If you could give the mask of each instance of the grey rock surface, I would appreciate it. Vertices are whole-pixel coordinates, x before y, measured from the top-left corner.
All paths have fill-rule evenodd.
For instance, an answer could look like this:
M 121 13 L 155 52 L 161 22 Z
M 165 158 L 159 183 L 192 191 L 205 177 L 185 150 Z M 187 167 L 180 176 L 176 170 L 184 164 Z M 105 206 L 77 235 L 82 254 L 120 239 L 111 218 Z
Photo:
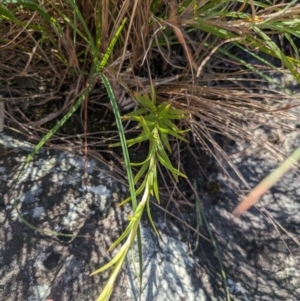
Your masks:
M 230 146 L 225 150 L 229 156 L 230 163 L 234 164 L 246 181 L 241 181 L 227 162 L 223 162 L 227 175 L 220 173 L 211 174 L 210 180 L 217 181 L 220 185 L 220 191 L 218 202 L 219 206 L 207 208 L 211 226 L 217 234 L 218 245 L 222 250 L 222 254 L 233 293 L 240 289 L 241 300 L 300 300 L 300 242 L 299 238 L 300 230 L 300 170 L 299 165 L 290 171 L 269 191 L 260 199 L 258 203 L 239 219 L 233 219 L 229 213 L 234 209 L 238 202 L 237 195 L 241 200 L 249 188 L 253 188 L 276 168 L 283 159 L 287 157 L 300 146 L 300 108 L 296 107 L 292 111 L 295 117 L 293 121 L 288 121 L 289 127 L 279 127 L 278 125 L 286 125 L 286 122 L 268 121 L 269 129 L 262 125 L 257 127 L 253 132 L 253 143 L 237 142 L 234 147 Z M 271 148 L 269 152 L 261 145 L 261 141 L 268 143 Z M 278 153 L 278 161 L 273 157 L 272 148 Z M 277 135 L 277 139 L 268 139 Z
M 95 300 L 108 278 L 108 273 L 90 277 L 90 273 L 109 261 L 110 257 L 107 250 L 127 224 L 127 216 L 131 213 L 130 206 L 117 207 L 118 203 L 124 198 L 126 189 L 110 176 L 110 171 L 90 159 L 87 166 L 87 183 L 83 185 L 84 160 L 73 155 L 53 150 L 42 149 L 24 169 L 18 183 L 14 183 L 22 164 L 32 149 L 32 145 L 24 141 L 17 140 L 3 133 L 0 138 L 1 153 L 0 158 L 0 175 L 1 203 L 0 220 L 1 225 L 0 236 L 0 282 L 3 300 L 18 300 L 39 301 L 51 298 L 55 301 L 74 300 Z M 143 229 L 144 270 L 144 283 L 142 291 L 142 300 L 206 300 L 200 284 L 195 285 L 192 278 L 196 277 L 195 260 L 187 256 L 188 249 L 185 244 L 176 239 L 162 234 L 163 241 L 159 244 L 166 247 L 159 248 L 158 241 L 147 224 Z M 139 290 L 135 269 L 137 262 L 131 260 L 129 255 L 128 263 L 118 280 L 112 300 L 138 300 Z M 60 236 L 50 236 L 27 227 L 19 216 L 15 207 L 16 203 L 19 211 L 27 222 L 45 231 L 54 231 L 66 234 L 86 236 L 76 238 Z
M 22 141 L 15 140 L 2 133 L 1 140 L 1 189 L 2 193 L 1 228 L 1 283 L 4 288 L 2 294 L 5 300 L 42 300 L 50 294 L 54 300 L 92 300 L 96 298 L 96 292 L 103 284 L 105 277 L 88 277 L 93 270 L 107 261 L 109 257 L 106 251 L 109 245 L 116 237 L 119 228 L 123 227 L 122 221 L 127 212 L 123 211 L 110 210 L 110 204 L 114 201 L 118 201 L 121 196 L 121 187 L 105 174 L 104 170 L 95 170 L 95 162 L 89 162 L 87 169 L 87 185 L 83 186 L 83 160 L 64 153 L 45 149 L 40 151 L 24 170 L 17 185 L 13 182 L 16 178 L 20 167 L 32 149 L 32 145 Z M 91 238 L 52 237 L 32 230 L 25 226 L 13 205 L 18 203 L 18 208 L 23 217 L 31 224 L 46 231 L 54 231 L 67 234 L 87 236 Z
M 19 170 L 33 146 L 22 139 L 15 139 L 5 133 L 0 133 L 0 287 L 3 300 L 17 300 L 40 301 L 48 299 L 59 301 L 96 300 L 110 273 L 89 277 L 90 273 L 109 261 L 111 257 L 107 250 L 127 224 L 127 219 L 131 211 L 130 206 L 118 207 L 118 203 L 126 197 L 126 189 L 114 179 L 112 171 L 92 160 L 88 160 L 86 181 L 84 185 L 84 160 L 74 155 L 46 148 L 41 150 L 24 170 L 17 184 L 13 184 Z M 269 152 L 251 145 L 239 142 L 226 148 L 230 162 L 234 163 L 245 178 L 245 183 L 239 180 L 227 162 L 223 162 L 228 175 L 217 171 L 209 175 L 209 181 L 216 181 L 220 187 L 220 193 L 215 196 L 215 205 L 207 193 L 200 191 L 204 210 L 221 254 L 231 297 L 234 301 L 300 300 L 300 256 L 298 239 L 300 232 L 300 184 L 299 173 L 295 170 L 284 177 L 258 204 L 257 209 L 253 208 L 238 221 L 230 214 L 245 190 L 254 186 L 279 164 Z M 194 254 L 190 256 L 192 241 L 191 236 L 182 225 L 155 212 L 155 219 L 161 238 L 157 238 L 146 221 L 142 226 L 144 271 L 141 297 L 142 301 L 182 300 L 217 301 L 225 300 L 220 268 L 213 245 L 201 238 Z M 138 258 L 135 248 L 129 255 L 125 266 L 118 280 L 111 300 L 139 300 L 139 286 L 136 275 L 138 268 Z M 298 116 L 288 132 L 282 131 L 284 139 L 275 142 L 285 156 L 300 145 L 299 122 Z M 17 213 L 15 204 L 26 220 L 37 228 L 68 234 L 85 236 L 77 238 L 50 236 L 27 227 Z M 265 140 L 269 132 L 260 126 L 253 133 L 253 139 L 258 141 L 262 135 Z M 186 220 L 192 224 L 195 220 L 195 210 L 182 212 Z

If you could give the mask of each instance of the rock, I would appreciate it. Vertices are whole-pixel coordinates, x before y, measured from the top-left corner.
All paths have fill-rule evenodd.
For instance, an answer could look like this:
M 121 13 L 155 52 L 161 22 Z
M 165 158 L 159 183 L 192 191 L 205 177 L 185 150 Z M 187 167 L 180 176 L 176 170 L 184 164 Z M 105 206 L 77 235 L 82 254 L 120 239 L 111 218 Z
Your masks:
M 118 203 L 126 197 L 126 190 L 113 176 L 113 171 L 92 160 L 88 160 L 86 182 L 84 186 L 84 159 L 71 154 L 46 148 L 40 151 L 24 170 L 17 184 L 14 183 L 20 168 L 33 146 L 22 138 L 16 139 L 6 133 L 6 128 L 0 136 L 0 288 L 3 300 L 54 301 L 95 300 L 108 279 L 109 272 L 91 277 L 90 273 L 108 262 L 112 256 L 106 252 L 128 223 L 128 215 L 132 214 L 130 206 L 117 207 Z M 223 264 L 222 271 L 214 245 L 200 237 L 198 246 L 191 257 L 189 248 L 195 246 L 192 235 L 184 227 L 154 210 L 153 215 L 161 237 L 157 239 L 146 219 L 142 224 L 143 266 L 143 282 L 141 288 L 141 301 L 179 300 L 216 301 L 226 300 L 221 275 L 227 278 L 228 292 L 234 301 L 300 300 L 300 258 L 298 238 L 300 234 L 299 203 L 300 195 L 299 174 L 295 171 L 288 173 L 257 205 L 260 210 L 253 208 L 240 219 L 234 219 L 231 213 L 238 202 L 237 196 L 242 196 L 243 190 L 254 186 L 278 164 L 269 152 L 241 141 L 226 149 L 230 162 L 234 163 L 245 178 L 245 182 L 240 181 L 227 162 L 223 162 L 227 176 L 217 170 L 209 174 L 208 181 L 219 184 L 213 205 L 207 192 L 200 191 L 205 214 L 215 239 Z M 137 251 L 135 247 L 127 256 L 126 263 L 116 284 L 111 300 L 139 300 L 140 287 L 137 280 L 138 262 Z M 286 140 L 274 142 L 287 155 L 300 145 L 298 116 L 289 132 L 282 132 Z M 188 223 L 195 224 L 195 211 L 180 212 Z M 14 208 L 15 204 L 27 222 L 40 229 L 46 230 L 48 235 L 27 226 Z M 254 141 L 267 134 L 264 128 L 258 128 L 253 135 Z M 55 231 L 66 236 L 54 236 L 50 231 Z M 202 222 L 201 233 L 208 235 Z
M 111 257 L 107 250 L 127 224 L 127 216 L 132 213 L 129 206 L 117 207 L 118 203 L 124 199 L 126 189 L 109 175 L 111 171 L 92 160 L 87 163 L 87 184 L 83 185 L 84 160 L 74 155 L 45 148 L 39 151 L 23 171 L 18 182 L 14 183 L 22 164 L 33 147 L 30 143 L 15 139 L 8 135 L 1 133 L 0 146 L 2 150 L 0 158 L 0 185 L 2 193 L 0 220 L 1 224 L 0 255 L 0 282 L 3 286 L 2 296 L 5 301 L 20 300 L 39 301 L 51 298 L 55 301 L 74 300 L 96 300 L 108 277 L 109 273 L 89 277 L 91 272 L 108 262 Z M 194 285 L 196 275 L 195 260 L 187 255 L 188 247 L 180 241 L 162 234 L 163 240 L 159 243 L 146 223 L 142 228 L 144 260 L 144 279 L 142 293 L 142 300 L 159 300 L 206 300 L 200 285 Z M 111 300 L 138 300 L 139 287 L 135 272 L 138 262 L 138 257 L 134 255 L 134 266 L 129 253 L 127 264 L 118 280 Z M 26 226 L 22 218 L 33 225 L 35 230 Z M 54 231 L 67 236 L 47 235 Z M 14 207 L 16 203 L 22 219 Z M 46 233 L 36 231 L 36 227 L 47 232 Z

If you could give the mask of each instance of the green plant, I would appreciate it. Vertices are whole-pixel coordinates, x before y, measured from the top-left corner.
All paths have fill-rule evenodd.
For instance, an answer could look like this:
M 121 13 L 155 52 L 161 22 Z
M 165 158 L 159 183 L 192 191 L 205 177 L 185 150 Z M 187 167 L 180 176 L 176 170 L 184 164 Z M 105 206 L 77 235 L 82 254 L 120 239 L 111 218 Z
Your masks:
M 191 0 L 177 1 L 138 1 L 122 0 L 64 1 L 11 0 L 0 3 L 1 49 L 8 55 L 13 48 L 13 55 L 22 57 L 26 64 L 12 68 L 11 78 L 15 77 L 16 69 L 21 74 L 41 74 L 58 87 L 54 95 L 58 95 L 63 84 L 71 86 L 69 94 L 73 96 L 57 111 L 37 121 L 38 126 L 33 131 L 21 100 L 15 107 L 9 102 L 5 103 L 12 111 L 24 111 L 23 115 L 13 117 L 10 121 L 14 126 L 16 119 L 33 137 L 35 130 L 44 135 L 26 161 L 26 165 L 39 150 L 67 121 L 81 106 L 86 113 L 89 106 L 89 99 L 96 89 L 99 95 L 106 93 L 109 97 L 118 128 L 121 144 L 110 142 L 111 146 L 122 146 L 131 196 L 122 203 L 131 201 L 134 213 L 126 230 L 113 245 L 111 249 L 126 239 L 115 257 L 106 265 L 92 274 L 114 267 L 108 283 L 98 300 L 107 300 L 112 292 L 114 282 L 130 247 L 137 235 L 140 258 L 140 283 L 142 279 L 141 268 L 142 264 L 139 225 L 142 213 L 146 209 L 151 225 L 155 228 L 150 212 L 150 196 L 160 200 L 157 168 L 160 163 L 176 179 L 184 175 L 171 165 L 171 138 L 186 142 L 183 128 L 189 128 L 196 139 L 217 159 L 220 153 L 227 160 L 226 154 L 214 140 L 214 134 L 219 133 L 232 139 L 241 137 L 250 141 L 254 136 L 241 126 L 241 122 L 248 124 L 263 122 L 266 113 L 276 111 L 277 115 L 284 116 L 288 107 L 281 101 L 285 99 L 295 99 L 292 93 L 276 82 L 268 72 L 285 73 L 287 68 L 299 82 L 299 53 L 294 38 L 300 38 L 300 7 L 296 0 L 289 1 L 283 5 L 274 5 L 269 1 L 224 0 L 200 1 Z M 279 87 L 285 94 L 269 95 L 262 96 L 257 92 L 249 93 L 241 75 L 249 75 L 257 73 L 263 80 Z M 142 162 L 131 163 L 127 147 L 149 141 L 148 157 Z M 139 103 L 140 108 L 120 118 L 119 108 L 124 90 Z M 126 141 L 122 121 L 138 122 L 141 132 L 137 137 Z M 288 54 L 271 39 L 274 34 L 289 42 L 290 49 Z M 263 57 L 262 53 L 282 61 L 282 67 L 278 67 Z M 246 53 L 261 63 L 251 64 L 240 57 L 240 53 Z M 45 119 L 57 122 L 53 128 L 38 128 Z M 85 114 L 83 139 L 87 146 L 87 114 Z M 267 143 L 263 145 L 275 154 L 279 151 Z M 131 166 L 140 168 L 133 178 Z M 155 67 L 144 70 L 144 61 Z M 42 103 L 47 102 L 47 96 L 39 95 Z M 94 97 L 93 103 L 101 103 L 103 99 Z M 25 224 L 35 230 L 41 230 L 29 224 L 21 217 Z M 221 87 L 224 81 L 232 83 L 229 87 Z M 145 93 L 132 92 L 142 88 Z M 45 73 L 44 64 L 51 70 Z M 275 180 L 268 178 L 268 185 Z M 141 194 L 141 202 L 135 199 Z M 59 235 L 54 232 L 46 232 L 51 235 Z M 34 97 L 31 104 L 36 105 Z M 298 154 L 292 158 L 300 159 Z
M 121 144 L 115 144 L 115 146 L 121 145 L 123 149 L 125 162 L 130 186 L 131 196 L 125 202 L 132 201 L 134 213 L 127 228 L 115 243 L 111 246 L 110 251 L 127 236 L 127 240 L 118 253 L 109 263 L 100 269 L 92 273 L 92 276 L 113 266 L 114 268 L 107 284 L 97 300 L 108 300 L 112 292 L 113 285 L 129 249 L 134 242 L 139 229 L 140 220 L 145 207 L 147 207 L 147 212 L 152 225 L 155 228 L 150 212 L 149 200 L 151 195 L 156 197 L 159 202 L 159 194 L 157 178 L 157 161 L 171 171 L 176 180 L 179 176 L 186 177 L 182 173 L 173 167 L 164 148 L 171 152 L 168 136 L 169 135 L 181 140 L 187 142 L 182 136 L 185 131 L 180 130 L 172 121 L 183 119 L 186 111 L 172 108 L 170 103 L 162 103 L 156 106 L 156 99 L 154 89 L 151 89 L 151 101 L 147 95 L 143 96 L 135 93 L 135 97 L 144 108 L 143 108 L 129 114 L 124 118 L 139 122 L 143 129 L 142 134 L 134 139 L 125 141 L 125 137 L 116 101 L 112 90 L 107 78 L 102 72 L 125 23 L 126 18 L 117 30 L 111 42 L 101 60 L 99 61 L 96 45 L 78 8 L 74 1 L 68 2 L 74 10 L 75 14 L 87 35 L 90 54 L 92 55 L 92 66 L 88 82 L 87 87 L 69 112 L 62 118 L 60 122 L 45 135 L 26 159 L 16 179 L 16 184 L 26 165 L 31 161 L 33 157 L 40 149 L 51 137 L 72 115 L 84 101 L 92 90 L 98 77 L 101 79 L 104 84 L 111 102 L 115 115 L 121 140 Z M 147 158 L 143 163 L 132 164 L 137 166 L 141 165 L 140 171 L 133 180 L 129 157 L 127 148 L 135 144 L 147 140 L 150 142 L 149 153 Z M 56 235 L 71 236 L 37 228 L 26 221 L 19 211 L 16 202 L 14 206 L 23 222 L 32 229 L 50 235 Z M 85 37 L 77 28 L 62 12 L 58 10 L 59 15 L 82 37 Z M 46 16 L 49 21 L 51 18 L 39 6 L 35 6 L 33 2 L 27 2 L 27 6 Z M 15 20 L 14 16 L 4 9 L 1 14 L 7 16 L 12 20 Z M 134 185 L 143 177 L 145 178 L 139 188 L 135 192 Z M 142 199 L 137 206 L 135 197 L 143 192 Z
M 134 184 L 138 186 L 134 193 L 130 193 L 132 195 L 120 204 L 122 205 L 131 200 L 133 195 L 137 196 L 141 194 L 143 195 L 131 218 L 129 224 L 123 233 L 109 249 L 110 252 L 113 249 L 127 237 L 127 239 L 113 259 L 107 264 L 91 274 L 92 275 L 102 272 L 114 266 L 113 270 L 107 284 L 99 297 L 96 301 L 101 301 L 108 300 L 112 292 L 114 283 L 123 263 L 127 253 L 134 243 L 143 213 L 146 208 L 149 219 L 154 230 L 158 234 L 152 219 L 150 211 L 150 197 L 154 196 L 158 202 L 160 201 L 157 172 L 157 166 L 158 162 L 171 172 L 175 180 L 178 180 L 178 176 L 185 177 L 185 175 L 173 167 L 167 154 L 166 150 L 171 153 L 171 149 L 168 136 L 172 136 L 183 141 L 188 142 L 182 135 L 185 131 L 180 130 L 173 122 L 185 118 L 186 111 L 172 108 L 172 103 L 162 103 L 156 106 L 156 98 L 154 89 L 151 89 L 151 99 L 146 95 L 134 94 L 135 98 L 140 104 L 142 108 L 127 114 L 121 119 L 129 120 L 137 122 L 142 129 L 141 133 L 137 138 L 126 140 L 127 148 L 144 141 L 149 141 L 149 149 L 147 157 L 143 162 L 135 163 L 130 163 L 129 158 L 125 155 L 125 164 L 140 167 L 139 171 L 134 178 Z M 127 149 L 120 142 L 112 145 L 112 147 L 122 145 L 123 151 Z M 142 274 L 140 274 L 140 286 L 142 283 Z M 137 184 L 143 178 L 142 182 L 139 186 Z M 111 100 L 115 97 L 110 94 Z M 141 259 L 141 251 L 139 255 Z
M 25 161 L 21 167 L 16 178 L 15 183 L 17 183 L 24 169 L 28 163 L 32 160 L 34 156 L 43 146 L 54 134 L 58 129 L 62 127 L 67 120 L 72 116 L 79 107 L 86 99 L 94 87 L 97 78 L 101 78 L 107 89 L 110 96 L 112 95 L 111 89 L 105 76 L 102 72 L 103 69 L 106 64 L 112 50 L 124 26 L 126 19 L 124 19 L 120 26 L 117 30 L 106 52 L 103 56 L 103 58 L 99 61 L 96 47 L 93 39 L 88 30 L 85 22 L 74 1 L 70 1 L 70 4 L 74 10 L 78 18 L 86 31 L 89 41 L 90 50 L 93 57 L 93 63 L 92 68 L 89 79 L 86 84 L 86 87 L 79 98 L 69 111 L 63 117 L 52 129 L 47 132 L 47 133 L 34 148 L 32 152 L 28 155 Z M 60 236 L 73 236 L 71 235 L 60 234 L 54 231 L 45 231 L 41 229 L 35 227 L 26 221 L 22 216 L 17 207 L 18 203 L 14 203 L 14 206 L 17 211 L 19 216 L 26 225 L 34 230 L 45 233 L 46 234 Z M 121 138 L 124 137 L 124 132 L 122 127 L 119 128 Z M 41 10 L 34 6 L 34 9 L 45 14 L 47 13 Z M 120 115 L 118 115 L 116 110 L 116 121 L 120 120 Z M 13 15 L 8 16 L 14 21 Z M 115 107 L 118 105 L 114 101 L 113 106 Z M 25 4 L 31 4 L 31 1 Z M 75 24 L 70 23 L 72 27 Z

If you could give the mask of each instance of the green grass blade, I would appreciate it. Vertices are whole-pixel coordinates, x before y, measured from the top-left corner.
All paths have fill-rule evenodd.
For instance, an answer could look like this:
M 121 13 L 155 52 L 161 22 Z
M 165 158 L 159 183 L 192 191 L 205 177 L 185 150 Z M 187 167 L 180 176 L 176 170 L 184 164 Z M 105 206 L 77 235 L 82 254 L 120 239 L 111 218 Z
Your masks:
M 198 203 L 200 210 L 203 222 L 204 222 L 209 233 L 210 238 L 213 246 L 214 247 L 216 256 L 219 263 L 220 268 L 221 272 L 221 276 L 223 281 L 224 291 L 225 289 L 226 299 L 227 301 L 231 301 L 230 295 L 227 283 L 227 278 L 225 270 L 223 264 L 221 256 L 219 252 L 217 244 L 214 238 L 214 236 L 212 232 L 201 204 L 201 202 L 199 199 L 198 195 L 196 195 L 196 199 Z M 195 180 L 194 182 L 194 188 L 196 192 L 197 190 L 197 186 Z
M 160 132 L 161 139 L 163 144 L 171 155 L 172 151 L 169 141 L 169 140 L 167 136 L 167 134 L 161 133 Z
M 97 53 L 95 51 L 96 48 L 95 47 L 93 38 L 89 29 L 88 28 L 88 27 L 75 1 L 71 0 L 68 0 L 69 5 L 70 4 L 74 11 L 74 13 L 77 17 L 82 25 L 86 34 L 88 38 L 88 44 L 92 51 L 94 59 L 97 57 Z M 72 27 L 75 31 L 77 28 L 72 26 Z M 69 24 L 73 24 L 74 25 L 72 22 L 69 22 Z
M 254 29 L 263 39 L 263 40 L 272 52 L 273 56 L 274 56 L 281 60 L 285 66 L 289 69 L 296 79 L 300 82 L 300 76 L 298 72 L 293 65 L 288 59 L 282 52 L 279 48 L 271 39 L 271 38 L 258 28 L 256 26 Z
M 25 24 L 19 20 L 19 19 L 15 17 L 15 15 L 4 6 L 2 5 L 0 5 L 0 18 L 1 18 L 12 21 L 14 23 L 19 25 L 24 26 Z
M 34 148 L 32 152 L 28 155 L 18 175 L 17 180 L 18 181 L 21 174 L 26 165 L 32 160 L 34 156 L 41 148 L 53 135 L 57 130 L 63 126 L 65 122 L 69 119 L 82 103 L 88 94 L 90 93 L 94 86 L 94 84 L 93 80 L 92 80 L 89 85 L 84 91 L 81 96 L 67 114 L 63 116 L 63 118 L 48 132 Z
M 283 86 L 278 83 L 271 77 L 267 75 L 260 71 L 251 64 L 248 63 L 244 60 L 237 57 L 221 49 L 219 49 L 220 52 L 239 63 L 242 64 L 250 70 L 259 75 L 267 81 L 275 85 L 279 88 L 286 93 L 291 96 L 292 94 L 290 91 Z M 241 46 L 237 44 L 235 45 L 239 47 L 268 66 L 277 71 L 281 74 L 282 72 L 283 71 L 269 63 L 269 62 L 258 56 L 254 53 Z M 297 95 L 293 95 L 293 97 L 297 97 Z
M 149 166 L 150 162 L 148 159 L 142 166 L 136 175 L 134 179 L 134 183 L 137 183 L 139 180 L 145 173 Z
M 130 117 L 135 116 L 139 116 L 144 114 L 150 111 L 148 110 L 150 109 L 145 108 L 141 108 L 139 109 L 138 109 L 134 111 L 128 113 L 127 112 L 125 116 L 122 116 L 122 119 L 130 119 Z
M 14 208 L 16 211 L 18 215 L 18 216 L 25 225 L 29 228 L 40 233 L 51 236 L 56 236 L 72 238 L 89 238 L 89 236 L 82 235 L 78 235 L 66 234 L 60 233 L 55 231 L 42 229 L 35 226 L 31 224 L 23 217 L 21 213 L 17 207 L 18 203 L 16 202 L 14 202 Z
M 109 262 L 107 264 L 96 270 L 91 273 L 90 276 L 92 276 L 102 272 L 108 269 L 114 265 L 115 264 L 116 264 L 119 259 L 123 256 L 123 252 L 126 248 L 127 246 L 124 244 L 118 252 L 116 256 Z
M 150 201 L 148 199 L 147 202 L 147 212 L 148 218 L 152 227 L 155 232 L 155 233 L 159 238 L 159 232 L 158 234 L 157 228 L 156 228 L 151 215 L 150 205 Z
M 124 130 L 117 103 L 113 92 L 108 80 L 104 74 L 98 73 L 103 82 L 106 88 L 112 106 L 116 121 L 120 138 L 124 159 L 128 180 L 131 199 L 133 210 L 135 214 L 138 208 L 136 198 L 136 192 L 134 186 L 134 182 L 131 165 L 130 164 L 130 160 Z M 137 237 L 138 247 L 140 270 L 140 283 L 142 283 L 142 246 L 140 228 L 138 225 L 137 230 Z
M 32 160 L 34 156 L 41 148 L 52 136 L 58 129 L 62 127 L 65 122 L 69 119 L 82 103 L 86 97 L 91 91 L 92 90 L 94 85 L 93 80 L 88 87 L 70 110 L 52 129 L 48 132 L 34 148 L 32 152 L 26 157 L 25 161 L 21 167 L 19 172 L 15 181 L 15 185 L 18 182 L 23 171 L 27 164 Z M 31 224 L 27 221 L 24 218 L 19 211 L 17 207 L 17 203 L 15 199 L 14 203 L 14 207 L 17 211 L 18 215 L 25 225 L 34 230 L 46 234 L 58 236 L 58 235 L 63 236 L 70 236 L 68 235 L 60 234 L 54 231 L 40 229 Z M 81 237 L 83 236 L 79 236 L 77 237 Z M 71 237 L 73 237 L 72 234 Z
M 134 98 L 145 108 L 149 109 L 150 112 L 156 112 L 156 108 L 155 106 L 148 96 L 149 95 L 142 95 L 136 92 L 134 94 Z
M 116 43 L 119 36 L 127 20 L 126 17 L 122 22 L 118 29 L 117 29 L 116 33 L 110 43 L 107 50 L 106 51 L 99 65 L 96 70 L 98 71 L 96 72 L 101 72 L 107 63 L 108 60 L 114 47 L 115 43 Z M 95 53 L 97 50 L 98 49 L 95 49 Z
M 104 74 L 103 73 L 99 73 L 99 75 L 104 84 L 106 89 L 113 109 L 119 134 L 124 158 L 125 166 L 127 174 L 129 186 L 133 209 L 135 211 L 137 207 L 136 195 L 135 192 L 133 176 L 128 149 L 122 122 L 117 103 L 113 92 L 108 80 Z

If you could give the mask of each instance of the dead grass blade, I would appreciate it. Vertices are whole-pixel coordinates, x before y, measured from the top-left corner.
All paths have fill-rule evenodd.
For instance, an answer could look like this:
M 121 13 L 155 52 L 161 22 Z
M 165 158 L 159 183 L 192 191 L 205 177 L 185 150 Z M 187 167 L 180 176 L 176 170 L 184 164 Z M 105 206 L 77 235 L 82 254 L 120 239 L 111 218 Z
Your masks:
M 280 165 L 269 175 L 258 184 L 242 201 L 235 209 L 232 213 L 237 217 L 241 216 L 244 213 L 257 202 L 260 197 L 262 196 L 279 180 L 292 168 L 296 166 L 298 161 L 300 160 L 300 148 L 299 148 L 294 152 Z

